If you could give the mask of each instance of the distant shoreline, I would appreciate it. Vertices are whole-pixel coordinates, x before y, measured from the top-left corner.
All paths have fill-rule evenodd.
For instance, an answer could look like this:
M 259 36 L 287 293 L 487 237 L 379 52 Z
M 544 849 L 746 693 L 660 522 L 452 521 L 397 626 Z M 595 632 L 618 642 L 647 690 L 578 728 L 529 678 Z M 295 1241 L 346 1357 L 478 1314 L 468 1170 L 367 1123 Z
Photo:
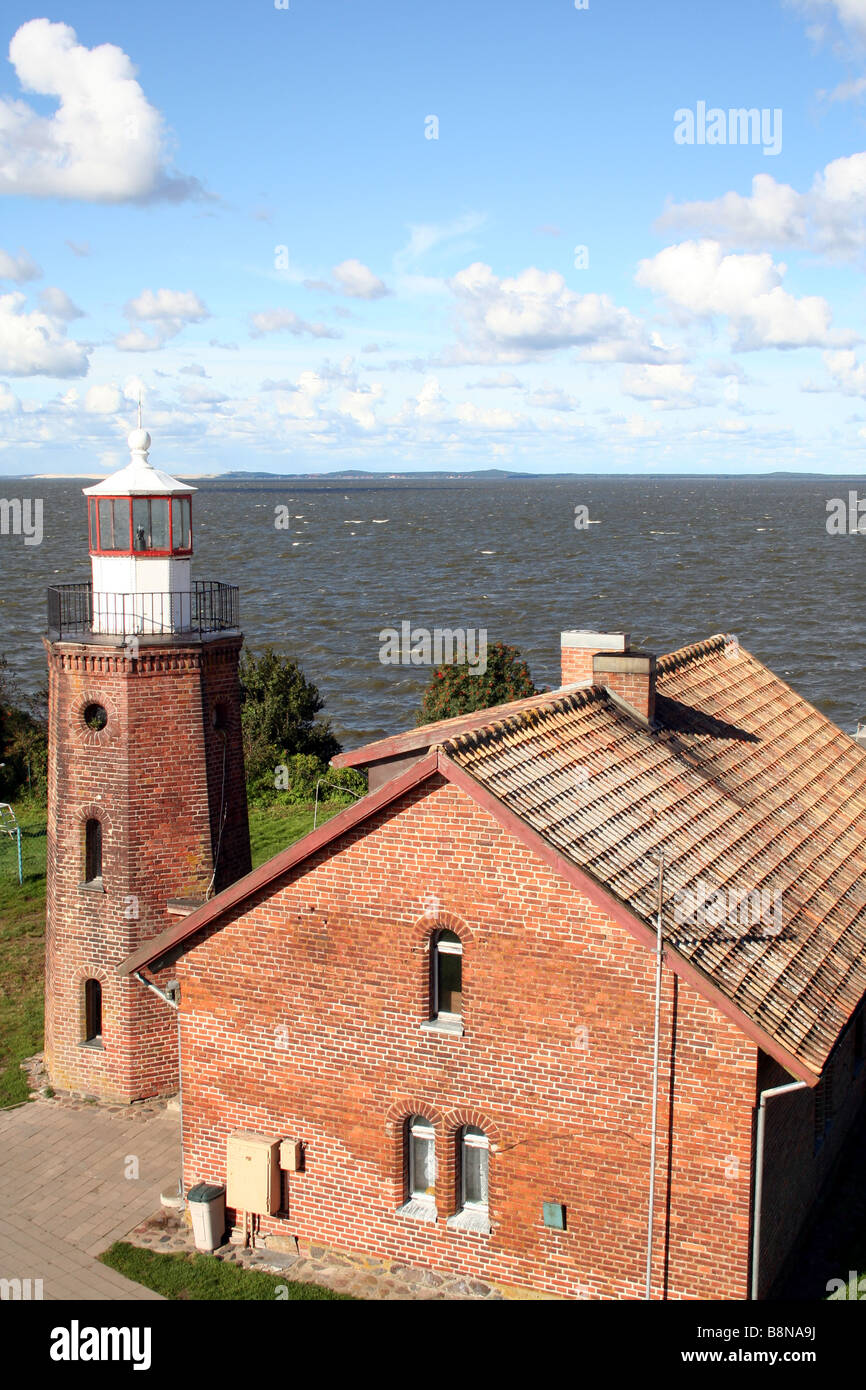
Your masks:
M 621 472 L 617 471 L 589 472 L 535 473 L 498 470 L 471 470 L 463 472 L 446 472 L 438 470 L 421 470 L 403 473 L 360 471 L 284 474 L 259 471 L 197 474 L 176 470 L 173 475 L 187 481 L 222 483 L 228 482 L 295 483 L 326 482 L 348 484 L 361 482 L 424 481 L 453 482 L 514 482 L 577 479 L 676 479 L 684 481 L 711 480 L 799 479 L 808 481 L 865 477 L 866 473 L 833 473 L 780 470 L 747 473 L 705 472 Z M 29 473 L 0 475 L 0 487 L 4 481 L 46 481 L 89 482 L 101 480 L 111 475 L 107 473 Z

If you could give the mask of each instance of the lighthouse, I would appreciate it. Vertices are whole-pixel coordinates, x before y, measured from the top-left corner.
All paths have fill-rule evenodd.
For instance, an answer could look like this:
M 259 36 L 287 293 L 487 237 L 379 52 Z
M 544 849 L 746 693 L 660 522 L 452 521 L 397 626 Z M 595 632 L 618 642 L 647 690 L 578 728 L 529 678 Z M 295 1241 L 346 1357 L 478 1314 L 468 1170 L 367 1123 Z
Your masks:
M 173 1091 L 177 1084 L 176 1018 L 159 994 L 171 980 L 168 969 L 139 978 L 118 977 L 116 968 L 129 954 L 251 868 L 240 717 L 238 589 L 226 582 L 192 578 L 195 489 L 150 464 L 151 438 L 140 424 L 129 436 L 130 463 L 86 490 L 91 580 L 54 586 L 48 590 L 49 743 L 45 1035 L 45 1065 L 55 1087 L 100 1098 L 126 1102 Z

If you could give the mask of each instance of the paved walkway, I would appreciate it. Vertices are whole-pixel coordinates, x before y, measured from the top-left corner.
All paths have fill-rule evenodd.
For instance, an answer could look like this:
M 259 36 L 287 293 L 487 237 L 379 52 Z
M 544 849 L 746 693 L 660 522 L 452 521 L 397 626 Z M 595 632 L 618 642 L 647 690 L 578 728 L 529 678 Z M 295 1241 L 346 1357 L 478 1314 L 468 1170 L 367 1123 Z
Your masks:
M 162 1297 L 128 1280 L 94 1258 L 160 1208 L 160 1191 L 176 1182 L 179 1147 L 178 1115 L 159 1103 L 131 1106 L 106 1107 L 79 1102 L 41 1099 L 0 1114 L 0 1279 L 41 1279 L 44 1299 L 152 1300 Z

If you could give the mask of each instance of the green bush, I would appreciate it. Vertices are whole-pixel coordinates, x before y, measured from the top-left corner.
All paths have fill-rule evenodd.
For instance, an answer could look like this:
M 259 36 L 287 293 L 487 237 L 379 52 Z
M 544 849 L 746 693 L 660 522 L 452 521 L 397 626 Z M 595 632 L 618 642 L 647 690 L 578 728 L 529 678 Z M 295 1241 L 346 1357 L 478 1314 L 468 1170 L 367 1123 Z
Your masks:
M 0 770 L 0 801 L 24 798 L 44 806 L 47 794 L 47 691 L 41 691 L 32 697 L 22 697 L 14 680 L 9 674 L 7 658 L 0 656 L 0 760 L 4 765 Z
M 277 754 L 273 763 L 259 770 L 257 776 L 247 778 L 248 801 L 251 805 L 264 806 L 278 804 L 300 805 L 315 801 L 317 781 L 325 779 L 319 790 L 319 799 L 323 801 L 344 799 L 348 802 L 366 792 L 366 779 L 354 769 L 333 769 L 323 760 L 311 754 L 283 754 Z
M 467 664 L 451 664 L 436 669 L 424 693 L 421 707 L 416 718 L 416 725 L 421 725 L 473 712 L 540 693 L 533 683 L 528 666 L 516 648 L 500 642 L 488 647 L 486 672 L 478 674 Z

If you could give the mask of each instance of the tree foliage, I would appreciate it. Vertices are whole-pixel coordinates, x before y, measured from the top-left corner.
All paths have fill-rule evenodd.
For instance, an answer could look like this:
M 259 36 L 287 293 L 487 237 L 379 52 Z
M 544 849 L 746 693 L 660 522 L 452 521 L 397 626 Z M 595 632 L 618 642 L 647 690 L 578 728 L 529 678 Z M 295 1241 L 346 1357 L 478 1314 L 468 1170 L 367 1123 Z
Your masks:
M 0 655 L 0 763 L 5 764 L 0 770 L 0 800 L 7 800 L 22 794 L 28 794 L 44 801 L 47 794 L 47 690 L 41 690 L 34 696 L 22 696 L 14 679 L 10 674 L 7 659 Z
M 363 794 L 366 787 L 363 777 L 349 769 L 337 771 L 329 767 L 330 759 L 342 750 L 328 719 L 318 718 L 325 704 L 316 686 L 306 678 L 297 663 L 268 646 L 259 654 L 243 653 L 240 666 L 242 702 L 241 713 L 248 793 L 252 803 L 267 804 L 279 801 L 302 802 L 314 799 L 316 782 L 323 777 L 345 787 L 346 791 Z M 334 799 L 335 787 L 323 787 L 322 799 Z
M 486 670 L 482 675 L 467 664 L 453 664 L 440 667 L 435 670 L 425 691 L 416 720 L 418 726 L 487 708 L 540 693 L 533 682 L 529 668 L 515 647 L 498 642 L 488 648 Z

